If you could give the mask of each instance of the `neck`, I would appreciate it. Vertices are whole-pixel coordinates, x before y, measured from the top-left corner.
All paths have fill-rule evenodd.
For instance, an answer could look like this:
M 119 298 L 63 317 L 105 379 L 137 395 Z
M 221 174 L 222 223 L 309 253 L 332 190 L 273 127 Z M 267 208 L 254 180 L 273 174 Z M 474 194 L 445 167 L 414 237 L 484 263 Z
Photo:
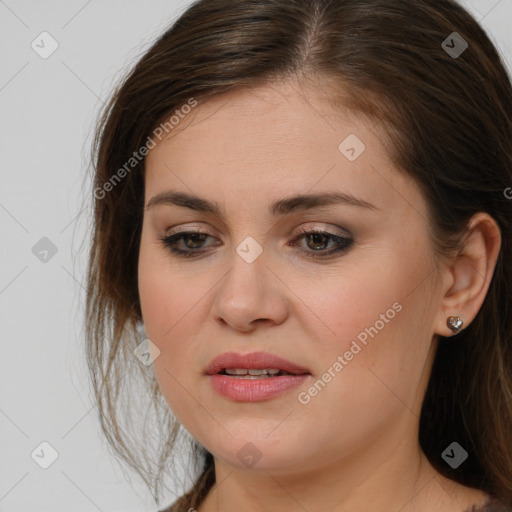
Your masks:
M 308 470 L 300 469 L 275 471 L 270 469 L 243 469 L 231 467 L 216 459 L 215 464 L 216 483 L 197 512 L 270 512 L 286 510 L 292 512 L 318 512 L 328 510 L 332 512 L 387 512 L 391 511 L 410 512 L 461 512 L 475 503 L 481 502 L 486 496 L 482 491 L 468 488 L 445 478 L 434 469 L 421 451 L 417 443 L 397 440 L 395 444 L 388 444 L 386 448 L 376 442 L 366 446 L 363 450 L 357 450 L 340 460 L 335 460 L 328 465 L 319 463 L 310 465 Z

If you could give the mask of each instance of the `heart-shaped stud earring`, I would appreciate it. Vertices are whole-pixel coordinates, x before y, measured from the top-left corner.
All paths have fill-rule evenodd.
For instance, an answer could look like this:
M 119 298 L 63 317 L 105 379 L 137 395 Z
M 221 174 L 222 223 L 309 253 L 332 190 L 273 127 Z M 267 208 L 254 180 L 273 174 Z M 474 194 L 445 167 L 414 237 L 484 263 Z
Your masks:
M 455 333 L 457 333 L 462 328 L 463 324 L 463 322 L 461 318 L 457 316 L 449 316 L 447 319 L 447 326 Z

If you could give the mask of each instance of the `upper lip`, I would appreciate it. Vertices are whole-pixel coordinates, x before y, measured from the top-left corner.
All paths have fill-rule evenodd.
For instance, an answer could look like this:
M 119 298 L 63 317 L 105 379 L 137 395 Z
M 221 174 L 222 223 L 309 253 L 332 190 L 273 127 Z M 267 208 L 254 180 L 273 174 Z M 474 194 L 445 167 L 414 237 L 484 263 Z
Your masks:
M 226 352 L 214 358 L 206 368 L 205 373 L 209 375 L 214 375 L 226 369 L 279 369 L 286 372 L 296 374 L 310 374 L 308 369 L 293 363 L 282 358 L 265 352 L 254 352 L 246 354 L 242 354 L 234 352 Z

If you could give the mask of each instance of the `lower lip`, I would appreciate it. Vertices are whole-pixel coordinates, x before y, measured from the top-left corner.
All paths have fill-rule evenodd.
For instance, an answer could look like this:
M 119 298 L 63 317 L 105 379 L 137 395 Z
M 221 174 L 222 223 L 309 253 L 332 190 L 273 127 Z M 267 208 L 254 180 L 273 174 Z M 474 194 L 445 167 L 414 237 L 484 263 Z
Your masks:
M 286 375 L 275 377 L 256 379 L 243 379 L 229 376 L 222 374 L 209 375 L 213 389 L 222 395 L 235 401 L 248 402 L 254 402 L 269 399 L 283 392 L 299 386 L 306 381 L 310 374 L 294 375 Z

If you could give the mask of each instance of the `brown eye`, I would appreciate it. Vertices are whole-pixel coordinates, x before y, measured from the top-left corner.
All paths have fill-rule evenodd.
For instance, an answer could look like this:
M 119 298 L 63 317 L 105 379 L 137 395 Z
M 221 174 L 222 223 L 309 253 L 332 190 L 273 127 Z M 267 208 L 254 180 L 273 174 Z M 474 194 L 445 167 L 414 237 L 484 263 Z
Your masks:
M 296 245 L 297 241 L 304 239 L 307 249 L 302 249 L 306 256 L 314 258 L 322 257 L 326 258 L 336 253 L 346 251 L 351 247 L 354 242 L 352 238 L 335 235 L 331 233 L 319 230 L 313 230 L 299 229 L 299 235 L 293 241 L 291 245 Z M 328 250 L 327 247 L 331 240 L 334 244 L 334 248 Z
M 171 252 L 179 256 L 186 257 L 192 257 L 204 253 L 203 246 L 205 242 L 206 238 L 213 238 L 208 233 L 196 231 L 190 231 L 186 232 L 180 232 L 169 236 L 163 237 L 160 240 L 165 247 L 171 250 Z M 184 248 L 178 248 L 179 242 L 183 242 Z
M 307 244 L 309 248 L 316 250 L 324 248 L 324 249 L 327 247 L 321 247 L 326 245 L 329 241 L 328 236 L 322 233 L 318 233 L 314 232 L 306 235 Z
M 185 241 L 185 245 L 189 248 L 194 249 L 198 249 L 201 244 L 204 243 L 204 240 L 207 235 L 204 233 L 190 233 L 192 234 L 185 235 L 182 237 Z M 187 243 L 187 241 L 191 241 L 192 245 Z
M 298 235 L 289 245 L 296 245 L 299 240 L 305 239 L 305 248 L 300 249 L 307 257 L 318 258 L 326 258 L 335 254 L 348 250 L 352 245 L 354 241 L 352 238 L 344 237 L 323 231 L 312 230 L 308 231 L 301 229 Z M 189 231 L 187 232 L 180 232 L 160 239 L 163 245 L 167 248 L 174 254 L 180 257 L 190 258 L 202 255 L 207 252 L 204 245 L 207 238 L 215 238 L 207 233 L 196 231 Z M 335 247 L 328 249 L 330 241 Z

